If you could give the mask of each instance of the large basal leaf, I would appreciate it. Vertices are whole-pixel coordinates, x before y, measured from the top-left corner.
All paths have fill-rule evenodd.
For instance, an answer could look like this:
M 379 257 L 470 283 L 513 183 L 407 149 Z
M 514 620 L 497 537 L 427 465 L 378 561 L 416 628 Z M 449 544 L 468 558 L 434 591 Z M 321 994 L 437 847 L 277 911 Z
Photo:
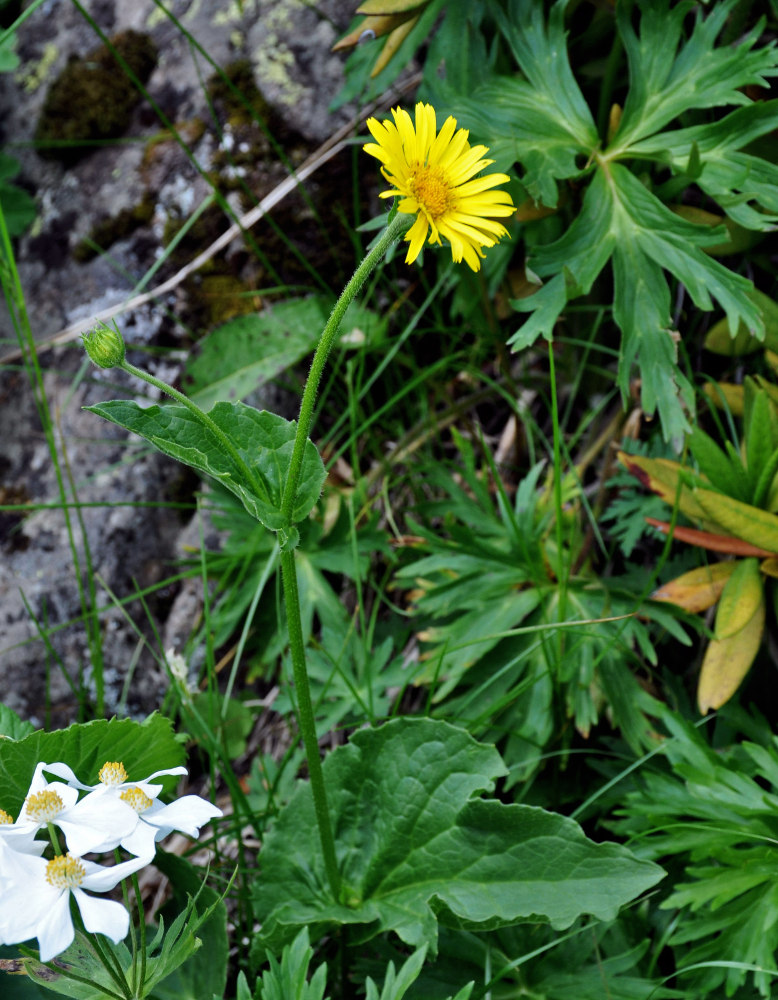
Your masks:
M 477 744 L 467 732 L 439 721 L 403 718 L 353 735 L 349 744 L 332 752 L 323 764 L 345 903 L 332 899 L 324 868 L 309 785 L 301 785 L 268 834 L 261 855 L 261 874 L 256 883 L 254 907 L 263 929 L 255 941 L 256 955 L 291 941 L 302 926 L 362 925 L 362 939 L 391 929 L 410 945 L 436 947 L 438 919 L 458 927 L 489 929 L 529 920 L 564 928 L 584 913 L 611 920 L 620 907 L 663 877 L 658 866 L 639 861 L 619 844 L 590 842 L 574 821 L 538 808 L 472 797 L 493 790 L 495 779 L 507 772 L 495 748 Z
M 631 154 L 662 160 L 679 173 L 686 173 L 691 162 L 696 159 L 695 183 L 719 205 L 732 220 L 749 230 L 766 231 L 774 229 L 778 207 L 778 166 L 764 158 L 742 151 L 743 147 L 778 127 L 778 101 L 772 100 L 752 104 L 737 109 L 717 122 L 660 133 L 631 146 Z
M 292 453 L 296 424 L 268 411 L 259 411 L 245 404 L 219 402 L 206 414 L 231 442 L 251 474 L 250 480 L 225 448 L 225 444 L 184 406 L 176 404 L 143 408 L 133 401 L 113 400 L 91 406 L 87 409 L 149 440 L 158 450 L 216 479 L 239 498 L 250 513 L 272 531 L 287 528 L 280 511 L 281 499 Z M 310 439 L 306 444 L 300 481 L 292 512 L 293 524 L 306 517 L 319 498 L 326 475 L 322 460 Z
M 629 90 L 619 128 L 614 138 L 614 145 L 627 147 L 663 128 L 685 111 L 722 105 L 743 105 L 751 102 L 745 91 L 746 85 L 769 86 L 767 78 L 776 74 L 776 55 L 773 43 L 754 48 L 761 33 L 760 24 L 737 44 L 716 46 L 717 40 L 738 0 L 726 0 L 712 5 L 703 13 L 703 7 L 697 7 L 696 22 L 689 36 L 682 39 L 690 7 L 684 3 L 676 3 L 671 7 L 669 0 L 641 0 L 639 32 L 633 26 L 633 2 L 622 2 L 615 7 L 618 27 L 629 61 Z
M 174 735 L 171 720 L 155 713 L 141 723 L 128 719 L 97 720 L 50 732 L 37 731 L 19 740 L 0 739 L 0 807 L 15 817 L 19 814 L 37 763 L 61 761 L 69 765 L 80 780 L 87 784 L 97 784 L 99 769 L 108 761 L 122 762 L 131 780 L 140 780 L 157 770 L 177 767 L 185 762 L 185 752 L 182 742 Z M 178 779 L 167 779 L 169 784 Z

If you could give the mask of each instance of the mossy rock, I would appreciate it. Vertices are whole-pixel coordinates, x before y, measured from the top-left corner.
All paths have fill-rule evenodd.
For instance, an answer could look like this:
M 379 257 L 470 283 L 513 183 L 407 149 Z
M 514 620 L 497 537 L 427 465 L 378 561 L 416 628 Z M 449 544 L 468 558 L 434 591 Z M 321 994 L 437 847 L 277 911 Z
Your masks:
M 84 263 L 96 257 L 100 252 L 108 249 L 115 243 L 132 235 L 139 227 L 149 224 L 153 218 L 155 206 L 155 196 L 148 191 L 137 204 L 123 209 L 113 216 L 102 219 L 92 228 L 87 239 L 81 240 L 73 250 L 73 258 L 80 263 Z
M 87 154 L 94 144 L 117 138 L 125 132 L 130 122 L 132 111 L 140 99 L 140 95 L 119 65 L 107 45 L 102 45 L 83 58 L 73 57 L 49 89 L 36 127 L 35 138 L 40 145 L 38 151 L 41 156 L 70 164 Z M 129 30 L 113 37 L 110 43 L 141 83 L 145 83 L 156 65 L 157 49 L 148 35 Z

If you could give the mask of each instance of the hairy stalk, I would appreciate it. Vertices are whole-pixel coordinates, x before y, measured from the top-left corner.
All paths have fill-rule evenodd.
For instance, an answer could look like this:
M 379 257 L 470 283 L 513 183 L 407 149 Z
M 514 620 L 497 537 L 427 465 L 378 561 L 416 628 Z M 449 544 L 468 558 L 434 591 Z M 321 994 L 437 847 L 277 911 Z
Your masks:
M 282 577 L 300 730 L 306 754 L 317 822 L 329 884 L 335 901 L 340 899 L 340 874 L 337 867 L 334 839 L 330 821 L 307 671 L 298 590 L 294 549 L 286 548 L 281 555 Z M 292 526 L 292 513 L 299 482 L 305 448 L 309 435 L 318 388 L 327 358 L 346 310 L 370 274 L 388 250 L 407 230 L 414 220 L 409 215 L 397 215 L 356 270 L 332 310 L 316 349 L 303 394 L 292 455 L 281 502 L 281 511 L 289 530 Z

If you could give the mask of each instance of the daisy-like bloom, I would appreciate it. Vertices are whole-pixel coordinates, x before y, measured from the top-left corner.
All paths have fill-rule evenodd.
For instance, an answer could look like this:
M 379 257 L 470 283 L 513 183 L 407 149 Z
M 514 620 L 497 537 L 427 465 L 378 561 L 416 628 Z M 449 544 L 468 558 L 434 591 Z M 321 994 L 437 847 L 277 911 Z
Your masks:
M 59 827 L 65 838 L 69 850 L 76 855 L 113 850 L 125 836 L 131 833 L 137 823 L 137 815 L 122 801 L 97 802 L 88 795 L 78 801 L 78 789 L 68 784 L 47 781 L 43 773 L 44 769 L 56 774 L 60 768 L 72 773 L 66 765 L 57 762 L 52 764 L 41 763 L 37 765 L 19 818 L 11 826 L 0 824 L 0 837 L 16 850 L 36 851 L 38 842 L 31 846 L 36 832 L 51 823 Z M 29 841 L 28 846 L 22 846 L 26 837 Z
M 197 795 L 186 795 L 167 805 L 155 800 L 164 786 L 152 780 L 164 775 L 186 775 L 186 767 L 159 770 L 140 782 L 130 782 L 122 762 L 107 762 L 99 772 L 100 783 L 95 786 L 82 785 L 66 765 L 58 764 L 54 772 L 82 789 L 88 789 L 95 802 L 117 802 L 133 811 L 136 825 L 120 840 L 120 846 L 136 855 L 154 855 L 156 843 L 173 831 L 182 832 L 193 838 L 198 837 L 200 828 L 212 819 L 223 815 L 222 810 Z
M 491 190 L 510 180 L 506 174 L 498 173 L 475 176 L 495 161 L 483 158 L 488 151 L 486 145 L 469 146 L 467 129 L 458 129 L 454 117 L 448 117 L 438 133 L 435 111 L 431 105 L 419 102 L 415 109 L 415 126 L 406 110 L 392 109 L 394 123 L 370 118 L 366 123 L 375 141 L 364 146 L 364 151 L 381 161 L 381 173 L 393 188 L 380 194 L 382 198 L 399 197 L 398 212 L 418 216 L 404 238 L 410 243 L 405 262 L 410 264 L 417 258 L 429 234 L 429 243 L 441 244 L 441 236 L 450 242 L 454 262 L 465 260 L 472 270 L 479 271 L 484 247 L 492 247 L 500 238 L 508 235 L 506 228 L 491 217 L 510 217 L 516 210 L 507 191 Z
M 110 868 L 105 868 L 70 853 L 49 860 L 13 851 L 5 851 L 2 855 L 2 872 L 0 876 L 0 943 L 13 944 L 37 938 L 42 962 L 47 962 L 70 946 L 75 935 L 70 907 L 71 896 L 76 900 L 86 931 L 105 934 L 116 944 L 127 935 L 129 928 L 129 914 L 121 903 L 89 896 L 84 890 L 103 892 L 113 889 L 119 881 L 149 863 L 150 857 L 136 857 Z

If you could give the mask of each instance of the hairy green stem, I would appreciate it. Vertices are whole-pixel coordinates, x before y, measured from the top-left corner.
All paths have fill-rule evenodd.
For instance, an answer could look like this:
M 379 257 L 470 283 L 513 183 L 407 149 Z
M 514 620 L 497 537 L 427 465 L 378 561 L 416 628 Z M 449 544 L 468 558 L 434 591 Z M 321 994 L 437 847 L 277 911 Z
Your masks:
M 302 397 L 294 446 L 281 504 L 281 512 L 289 527 L 300 477 L 306 442 L 308 438 L 319 385 L 327 359 L 345 312 L 371 273 L 390 247 L 409 229 L 414 220 L 413 216 L 398 213 L 355 271 L 332 310 L 316 349 Z
M 564 557 L 563 507 L 562 486 L 561 431 L 559 421 L 559 410 L 557 392 L 553 340 L 548 345 L 551 404 L 554 475 L 553 481 L 555 516 L 555 531 L 557 551 L 556 570 L 559 593 L 558 602 L 558 621 L 564 621 L 566 616 L 566 603 L 569 567 Z M 561 666 L 564 644 L 563 631 L 557 631 L 558 662 Z
M 334 899 L 340 901 L 341 880 L 337 865 L 334 840 L 330 819 L 306 664 L 304 635 L 302 628 L 294 550 L 286 547 L 281 554 L 282 581 L 287 617 L 287 625 L 297 701 L 298 721 L 306 755 L 317 823 L 328 880 Z M 292 517 L 306 445 L 309 435 L 317 392 L 326 361 L 344 314 L 370 274 L 388 250 L 407 230 L 414 220 L 409 215 L 397 215 L 356 270 L 332 310 L 317 346 L 303 393 L 292 455 L 281 501 L 281 512 L 288 530 L 292 527 Z

